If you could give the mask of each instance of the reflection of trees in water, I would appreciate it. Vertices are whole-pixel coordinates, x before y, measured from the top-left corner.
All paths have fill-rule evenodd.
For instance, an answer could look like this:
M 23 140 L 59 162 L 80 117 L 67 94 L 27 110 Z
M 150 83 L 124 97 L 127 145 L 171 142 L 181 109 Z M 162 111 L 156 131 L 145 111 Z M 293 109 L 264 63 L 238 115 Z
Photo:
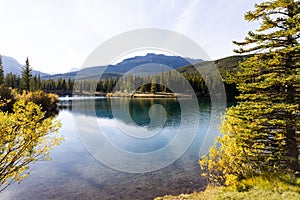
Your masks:
M 91 99 L 67 101 L 63 102 L 64 103 L 71 106 L 66 107 L 74 113 L 83 114 L 89 116 L 96 116 L 102 118 L 114 118 L 128 124 L 132 124 L 132 120 L 138 125 L 142 126 L 146 126 L 150 123 L 149 110 L 152 105 L 159 104 L 163 106 L 167 114 L 167 118 L 165 126 L 172 126 L 180 124 L 181 117 L 181 113 L 179 101 L 176 99 L 161 98 L 163 99 L 151 98 L 140 99 L 134 98 L 105 98 L 101 99 Z M 201 110 L 210 110 L 210 103 L 209 99 L 203 99 L 199 101 L 199 105 Z M 189 104 L 190 99 L 180 99 L 184 103 Z M 190 112 L 191 114 L 195 111 L 191 110 Z M 129 115 L 133 119 L 131 120 L 129 119 Z M 114 111 L 112 114 L 112 105 Z
M 75 100 L 64 103 L 66 103 L 73 106 L 67 107 L 74 113 L 83 114 L 89 116 L 95 116 L 103 118 L 114 118 L 122 121 L 126 123 L 131 123 L 133 122 L 127 118 L 130 116 L 136 124 L 144 126 L 150 123 L 149 110 L 152 105 L 159 104 L 163 106 L 166 110 L 168 117 L 172 117 L 173 119 L 178 116 L 180 121 L 180 105 L 176 99 L 141 99 L 119 98 L 103 98 L 105 99 L 89 100 Z M 114 114 L 112 111 L 112 105 L 114 108 Z
M 60 123 L 52 118 L 45 118 L 45 114 L 39 106 L 31 102 L 25 102 L 23 99 L 14 104 L 13 111 L 12 113 L 4 112 L 0 112 L 0 191 L 4 190 L 9 185 L 14 182 L 19 182 L 29 175 L 28 169 L 30 164 L 40 160 L 49 160 L 49 150 L 61 142 L 62 138 L 57 137 L 55 133 L 57 133 L 60 126 Z

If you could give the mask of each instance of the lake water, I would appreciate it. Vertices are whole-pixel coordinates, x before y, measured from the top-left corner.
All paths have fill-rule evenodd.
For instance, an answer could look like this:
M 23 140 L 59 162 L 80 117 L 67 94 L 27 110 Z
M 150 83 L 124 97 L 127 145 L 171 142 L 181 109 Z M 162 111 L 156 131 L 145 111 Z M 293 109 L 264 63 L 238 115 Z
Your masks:
M 174 195 L 203 190 L 206 184 L 202 177 L 197 162 L 200 154 L 205 153 L 209 145 L 211 145 L 215 136 L 219 134 L 218 128 L 221 109 L 216 108 L 212 115 L 210 99 L 198 99 L 197 108 L 188 106 L 182 111 L 183 105 L 190 105 L 190 100 L 162 99 L 134 99 L 116 98 L 80 99 L 72 100 L 63 99 L 62 103 L 74 106 L 61 109 L 57 117 L 63 124 L 60 133 L 65 139 L 60 146 L 55 147 L 51 152 L 52 160 L 38 162 L 32 165 L 30 170 L 35 172 L 19 184 L 15 183 L 0 194 L 0 199 L 129 199 L 152 199 L 157 196 L 170 194 Z M 107 144 L 113 144 L 110 149 Z M 123 153 L 114 152 L 118 150 Z

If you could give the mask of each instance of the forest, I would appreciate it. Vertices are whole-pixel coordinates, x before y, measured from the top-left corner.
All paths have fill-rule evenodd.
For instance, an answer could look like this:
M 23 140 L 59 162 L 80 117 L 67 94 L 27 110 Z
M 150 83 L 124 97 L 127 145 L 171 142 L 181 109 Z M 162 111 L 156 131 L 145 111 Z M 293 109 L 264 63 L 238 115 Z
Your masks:
M 159 73 L 147 75 L 137 75 L 127 74 L 116 76 L 102 76 L 105 78 L 99 77 L 99 80 L 93 79 L 83 79 L 75 80 L 70 78 L 46 79 L 41 78 L 40 75 L 32 75 L 29 60 L 27 59 L 23 69 L 22 75 L 9 73 L 4 75 L 3 69 L 0 62 L 0 84 L 8 88 L 14 89 L 20 92 L 24 89 L 30 91 L 43 91 L 47 93 L 54 93 L 61 96 L 68 95 L 88 95 L 103 96 L 108 93 L 117 92 L 121 92 L 130 93 L 134 92 L 143 93 L 173 93 L 172 89 L 166 87 L 174 85 L 182 86 L 182 90 L 187 89 L 186 85 L 188 84 L 192 87 L 187 90 L 181 91 L 181 93 L 194 93 L 198 96 L 210 96 L 207 85 L 210 85 L 213 89 L 220 86 L 215 81 L 218 74 L 206 75 L 200 74 L 194 67 L 194 65 L 184 66 L 176 70 L 162 71 Z M 237 59 L 234 57 L 227 58 L 216 61 L 217 66 L 220 67 L 224 66 L 223 60 L 230 63 L 228 69 L 222 73 L 223 80 L 226 80 L 228 74 L 226 73 L 236 67 L 239 61 L 244 58 Z M 228 96 L 236 96 L 238 93 L 235 84 L 225 82 L 225 86 Z M 221 65 L 217 64 L 222 61 Z M 234 69 L 231 73 L 235 73 Z M 25 83 L 27 80 L 27 86 Z

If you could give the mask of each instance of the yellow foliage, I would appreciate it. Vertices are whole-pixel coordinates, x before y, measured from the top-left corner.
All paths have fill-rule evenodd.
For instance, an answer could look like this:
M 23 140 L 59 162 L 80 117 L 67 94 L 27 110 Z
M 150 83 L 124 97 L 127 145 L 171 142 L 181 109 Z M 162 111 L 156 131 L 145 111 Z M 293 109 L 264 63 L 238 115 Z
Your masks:
M 49 150 L 60 143 L 62 139 L 56 136 L 59 128 L 61 126 L 59 122 L 51 118 L 44 118 L 45 112 L 42 111 L 40 107 L 32 102 L 27 102 L 22 98 L 13 105 L 13 112 L 10 113 L 6 112 L 0 112 L 0 186 L 0 191 L 6 188 L 11 183 L 16 181 L 20 182 L 23 179 L 28 176 L 29 164 L 41 160 L 46 160 L 48 157 Z
M 28 92 L 30 93 L 25 92 L 18 98 L 21 99 L 22 99 L 28 102 L 31 101 L 40 106 L 41 106 L 43 111 L 49 111 L 55 109 L 58 102 L 58 96 L 55 94 L 49 94 L 42 91 L 35 91 L 33 92 Z
M 235 137 L 231 137 L 231 135 L 234 131 L 235 127 L 228 123 L 228 117 L 222 124 L 222 137 L 218 137 L 215 142 L 214 146 L 211 147 L 207 156 L 203 156 L 199 162 L 200 167 L 203 172 L 202 175 L 208 178 L 208 179 L 212 184 L 221 185 L 233 185 L 237 184 L 239 180 L 248 174 L 253 170 L 246 164 L 245 159 L 244 149 L 240 146 Z

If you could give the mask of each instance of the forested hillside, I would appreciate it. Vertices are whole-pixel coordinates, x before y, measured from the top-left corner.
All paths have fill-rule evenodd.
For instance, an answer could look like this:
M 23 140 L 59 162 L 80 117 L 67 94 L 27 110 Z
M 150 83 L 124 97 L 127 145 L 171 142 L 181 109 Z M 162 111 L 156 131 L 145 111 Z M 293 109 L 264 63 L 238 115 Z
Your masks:
M 46 92 L 56 93 L 60 95 L 85 94 L 88 95 L 104 95 L 118 90 L 122 92 L 132 92 L 131 89 L 126 87 L 130 82 L 134 85 L 141 85 L 144 83 L 149 83 L 137 88 L 137 91 L 142 92 L 148 92 L 152 93 L 159 92 L 171 92 L 164 84 L 178 81 L 179 78 L 177 73 L 170 71 L 161 72 L 156 74 L 149 69 L 148 73 L 149 75 L 142 74 L 134 75 L 123 75 L 120 70 L 119 73 L 113 72 L 105 73 L 100 79 L 96 69 L 92 68 L 80 72 L 81 77 L 76 80 L 75 87 L 74 84 L 77 71 L 54 76 L 48 79 L 42 78 L 38 75 L 31 75 L 30 82 L 30 91 L 42 90 Z M 215 63 L 218 68 L 225 83 L 226 90 L 228 94 L 233 96 L 237 95 L 237 91 L 235 85 L 226 83 L 226 77 L 230 74 L 235 74 L 237 70 L 239 61 L 242 61 L 245 56 L 233 56 L 213 61 L 207 61 L 181 67 L 176 69 L 178 72 L 182 74 L 192 87 L 196 95 L 203 96 L 209 95 L 206 84 L 212 84 L 215 88 L 214 81 L 215 79 L 214 74 L 210 74 L 210 64 Z M 3 80 L 6 86 L 15 89 L 21 89 L 21 76 L 17 74 L 7 73 Z M 204 69 L 209 75 L 204 77 L 198 72 Z M 115 87 L 118 81 L 120 86 L 116 89 Z M 166 60 L 164 60 L 164 64 L 167 65 Z M 188 93 L 193 91 L 184 91 Z M 174 62 L 171 66 L 175 66 Z

